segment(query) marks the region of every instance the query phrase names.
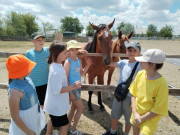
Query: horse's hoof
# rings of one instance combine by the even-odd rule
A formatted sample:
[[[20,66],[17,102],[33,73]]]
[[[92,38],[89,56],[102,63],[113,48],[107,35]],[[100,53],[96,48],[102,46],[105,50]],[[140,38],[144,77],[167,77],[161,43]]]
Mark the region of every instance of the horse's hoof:
[[[94,111],[92,107],[88,107],[90,108],[88,110],[90,114],[94,114]]]
[[[105,110],[104,106],[103,105],[101,108],[100,106],[100,109],[103,113]]]
[[[94,114],[94,110],[88,112],[91,114]]]

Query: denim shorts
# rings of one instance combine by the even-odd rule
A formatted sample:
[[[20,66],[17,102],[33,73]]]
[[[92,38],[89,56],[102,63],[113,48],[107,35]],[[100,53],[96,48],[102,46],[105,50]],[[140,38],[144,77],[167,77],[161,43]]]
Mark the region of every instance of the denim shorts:
[[[114,98],[113,105],[112,104],[111,118],[114,119],[118,120],[120,119],[122,115],[124,115],[126,123],[126,125],[131,125],[130,120],[131,115],[132,111],[130,107],[131,107],[131,97],[127,96],[126,97],[122,102],[118,102],[116,98]]]
[[[76,101],[80,99],[81,95],[81,88],[77,89],[76,89],[71,92],[75,95],[75,99]]]

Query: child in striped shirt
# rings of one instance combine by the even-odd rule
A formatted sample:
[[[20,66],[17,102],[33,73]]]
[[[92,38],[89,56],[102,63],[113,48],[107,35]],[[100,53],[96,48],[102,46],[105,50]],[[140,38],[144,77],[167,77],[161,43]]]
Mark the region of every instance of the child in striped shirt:
[[[49,47],[43,47],[44,45],[44,38],[45,38],[43,34],[38,32],[36,32],[32,34],[32,41],[35,47],[36,48],[27,51],[25,55],[27,58],[35,62],[36,64],[35,68],[32,71],[30,77],[32,80],[36,88],[36,90],[41,107],[43,109],[45,97],[46,93],[47,85],[49,70],[49,66],[47,62],[47,59],[49,55]]]

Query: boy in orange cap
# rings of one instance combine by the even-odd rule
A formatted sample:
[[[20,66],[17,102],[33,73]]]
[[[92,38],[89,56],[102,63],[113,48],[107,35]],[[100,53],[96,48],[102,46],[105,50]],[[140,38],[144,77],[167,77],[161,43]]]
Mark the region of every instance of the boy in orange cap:
[[[9,134],[12,135],[27,135],[25,134],[32,135],[38,135],[44,127],[46,123],[45,117],[43,112],[40,107],[35,89],[35,87],[32,81],[28,76],[29,76],[36,63],[31,61],[24,56],[22,55],[13,55],[8,58],[6,62],[6,66],[8,71],[9,83],[8,93],[9,97],[9,104],[11,117],[11,122],[9,130]]]

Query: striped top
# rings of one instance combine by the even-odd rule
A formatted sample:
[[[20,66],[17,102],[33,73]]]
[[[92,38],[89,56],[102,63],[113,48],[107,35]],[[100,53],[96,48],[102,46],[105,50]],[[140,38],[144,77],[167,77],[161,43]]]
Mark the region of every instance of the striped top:
[[[42,51],[36,51],[33,49],[27,51],[25,55],[27,58],[35,62],[36,64],[36,65],[32,71],[30,75],[30,79],[31,78],[33,82],[36,87],[39,86],[47,84],[49,71],[49,64],[47,63],[47,59],[49,55],[49,47],[44,47],[43,46]]]

